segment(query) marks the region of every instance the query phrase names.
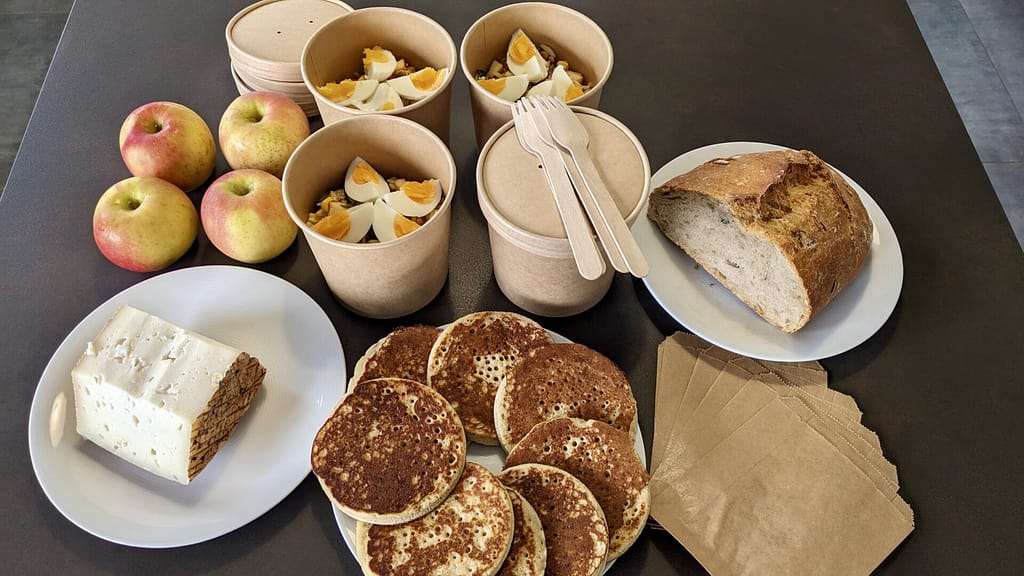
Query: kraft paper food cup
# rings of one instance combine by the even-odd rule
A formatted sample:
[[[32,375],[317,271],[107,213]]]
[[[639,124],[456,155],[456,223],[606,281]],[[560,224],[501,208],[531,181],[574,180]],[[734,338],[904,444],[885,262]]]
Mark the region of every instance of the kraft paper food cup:
[[[558,58],[569,63],[571,69],[581,72],[592,88],[569,103],[575,105],[598,108],[601,92],[612,71],[613,59],[612,45],[604,31],[592,20],[580,12],[560,5],[538,2],[528,2],[509,5],[491,11],[476,21],[465,34],[460,49],[461,68],[469,83],[473,119],[478,147],[482,147],[490,135],[511,118],[510,103],[490,93],[478,85],[474,78],[478,70],[486,70],[493,60],[503,61],[512,33],[521,28],[537,44],[546,44],[554,50]]]
[[[332,293],[346,307],[363,316],[382,319],[404,316],[422,308],[440,292],[447,278],[451,209],[457,179],[454,160],[444,143],[433,133],[421,125],[405,118],[386,115],[364,115],[341,119],[315,132],[296,149],[286,165],[282,180],[285,206],[307,241]],[[394,176],[417,180],[438,178],[445,196],[436,214],[416,231],[391,241],[363,244],[340,242],[315,233],[306,221],[315,204],[329,191],[342,188],[349,163],[356,156],[362,157],[385,178]]]
[[[549,317],[569,316],[585,311],[602,299],[609,290],[615,271],[608,263],[606,273],[594,280],[587,280],[580,275],[549,187],[537,160],[520,147],[512,121],[503,125],[488,139],[480,153],[476,174],[479,205],[488,224],[493,269],[498,286],[508,299],[528,312]],[[651,173],[648,158],[638,139],[620,122],[598,110],[572,106],[590,135],[590,153],[627,225],[633,223],[640,213],[649,190]]]
[[[435,21],[419,13],[395,7],[371,7],[357,10],[328,22],[312,35],[304,48],[302,56],[302,77],[313,96],[325,126],[346,118],[376,114],[391,115],[407,118],[426,126],[446,143],[449,141],[452,78],[457,74],[458,60],[454,42],[446,30]],[[321,95],[316,88],[330,82],[358,78],[363,72],[362,61],[363,49],[380,46],[393,52],[396,58],[401,58],[418,70],[427,66],[439,69],[447,67],[448,72],[441,86],[430,95],[399,110],[368,112],[337,104]]]

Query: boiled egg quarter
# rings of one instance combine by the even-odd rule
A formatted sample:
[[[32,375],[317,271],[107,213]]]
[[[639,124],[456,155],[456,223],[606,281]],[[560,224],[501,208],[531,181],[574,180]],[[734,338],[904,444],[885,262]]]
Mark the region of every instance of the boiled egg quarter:
[[[397,67],[397,61],[392,52],[379,46],[363,49],[363,64],[365,76],[370,79],[376,80],[382,82],[389,78],[394,72]]]
[[[511,76],[497,78],[477,79],[479,85],[489,92],[502,99],[508,101],[513,102],[519,99],[526,91],[529,84],[529,79],[524,73]]]
[[[384,196],[384,201],[401,214],[408,217],[422,217],[430,213],[439,203],[441,196],[441,186],[435,178],[421,182],[407,181],[397,191],[389,193]]]
[[[353,243],[357,243],[365,237],[374,222],[374,209],[372,204],[364,203],[346,209],[340,204],[336,207],[332,206],[330,213],[316,224],[313,228],[318,233],[336,240]]]
[[[538,82],[544,80],[548,74],[548,62],[543,58],[535,45],[521,28],[512,34],[507,51],[506,57],[508,69],[514,74],[518,75],[522,74],[526,75],[530,82]]]
[[[551,76],[552,87],[550,95],[554,96],[564,101],[568,101],[577,98],[583,94],[582,88],[574,82],[562,66],[555,66]]]
[[[412,232],[420,227],[420,225],[400,214],[386,202],[377,201],[373,206],[374,211],[373,228],[375,234],[379,241],[383,242],[396,239]]]
[[[323,86],[317,87],[318,92],[325,97],[336,103],[343,105],[347,105],[363,101],[370,97],[375,91],[378,85],[378,81],[373,79],[357,80],[346,79],[339,82],[331,82]]]
[[[353,102],[358,109],[365,111],[380,111],[397,110],[403,108],[404,104],[399,94],[387,82],[381,82],[377,87],[372,96],[364,102]]]
[[[448,67],[437,70],[431,67],[425,67],[413,73],[388,80],[388,84],[402,97],[411,101],[417,101],[426,97],[438,89],[443,83],[448,71]]]
[[[369,163],[357,156],[351,162],[346,172],[344,190],[349,197],[357,202],[370,202],[382,197],[391,191],[386,181]]]

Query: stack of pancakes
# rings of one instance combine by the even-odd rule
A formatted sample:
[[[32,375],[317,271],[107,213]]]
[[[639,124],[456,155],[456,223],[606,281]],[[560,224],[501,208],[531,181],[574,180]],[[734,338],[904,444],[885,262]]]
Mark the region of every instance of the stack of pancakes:
[[[634,447],[636,405],[627,378],[611,360],[583,345],[555,343],[549,333],[531,319],[509,312],[478,312],[463,317],[442,329],[428,326],[401,327],[380,340],[357,362],[349,389],[314,440],[311,465],[329,499],[357,522],[356,552],[365,574],[464,574],[481,575],[600,574],[608,562],[625,552],[643,530],[649,510],[648,473]],[[468,442],[502,446],[509,455],[499,475],[466,459]]]

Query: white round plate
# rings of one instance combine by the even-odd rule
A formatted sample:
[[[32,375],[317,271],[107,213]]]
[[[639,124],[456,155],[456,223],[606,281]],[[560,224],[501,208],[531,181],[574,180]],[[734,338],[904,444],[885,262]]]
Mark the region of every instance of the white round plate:
[[[116,543],[146,548],[165,548],[192,544],[221,536],[259,517],[287,496],[311,471],[309,451],[313,438],[344,388],[346,366],[339,336],[326,314],[309,296],[289,282],[262,272],[240,267],[212,266],[181,269],[145,280],[112,297],[82,320],[60,345],[42,374],[32,404],[29,423],[30,456],[40,485],[55,507],[73,523],[95,536]],[[248,352],[259,359],[267,370],[264,383],[247,414],[208,466],[187,487],[148,473],[80,437],[75,431],[74,400],[70,372],[87,345],[121,305],[129,305]],[[52,403],[60,392],[67,398],[63,435],[56,447],[51,444],[49,423]]]
[[[500,446],[486,446],[470,441],[467,451],[467,460],[482,465],[494,474],[499,474],[503,469],[505,461],[505,452]],[[332,504],[335,520],[345,542],[353,556],[358,560],[355,544],[357,522]],[[647,463],[644,442],[638,424],[634,422],[633,434],[634,438],[634,447],[646,469]],[[548,329],[548,331],[556,343],[571,343],[568,339]],[[605,566],[605,573],[614,564],[613,560]]]
[[[865,266],[854,281],[804,327],[794,334],[784,333],[762,319],[663,235],[654,223],[644,216],[637,219],[632,230],[650,265],[650,274],[643,280],[656,301],[677,321],[698,336],[722,348],[750,357],[773,361],[802,361],[823,359],[842,353],[862,343],[876,332],[890,316],[899,298],[903,280],[903,262],[900,247],[893,228],[880,208],[861,186],[837,169],[859,195],[874,225],[873,241]],[[782,146],[752,142],[731,142],[706,146],[686,153],[669,162],[652,176],[652,190],[670,179],[712,159],[746,153],[786,149]]]

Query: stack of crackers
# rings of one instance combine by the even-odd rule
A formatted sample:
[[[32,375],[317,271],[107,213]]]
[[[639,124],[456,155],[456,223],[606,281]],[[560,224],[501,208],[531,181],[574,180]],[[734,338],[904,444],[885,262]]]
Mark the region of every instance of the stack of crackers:
[[[556,343],[550,333],[528,318],[510,312],[480,312],[467,315],[445,327],[415,326],[399,328],[373,345],[357,363],[348,390],[315,438],[311,454],[312,467],[329,499],[344,513],[357,521],[355,551],[365,574],[540,575],[596,575],[631,546],[645,526],[650,510],[649,475],[634,442],[638,429],[636,403],[626,376],[611,360],[581,344]],[[466,450],[471,442],[508,455],[494,471],[476,462]]]
[[[861,413],[854,398],[828,388],[826,371],[816,362],[786,363],[753,360],[716,347],[692,335],[676,333],[659,346],[654,435],[651,464],[652,517],[686,547],[703,566],[713,574],[868,574],[914,529],[913,512],[900,495],[896,467],[884,458],[878,436],[861,424]]]

